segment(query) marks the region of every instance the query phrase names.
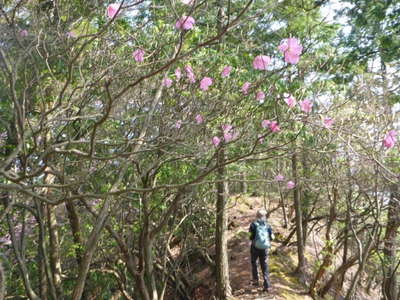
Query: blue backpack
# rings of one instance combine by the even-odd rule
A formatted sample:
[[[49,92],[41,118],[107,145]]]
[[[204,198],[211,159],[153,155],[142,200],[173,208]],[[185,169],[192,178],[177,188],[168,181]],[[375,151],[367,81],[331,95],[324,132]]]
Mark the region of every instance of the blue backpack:
[[[254,222],[254,223],[256,227],[256,231],[255,240],[254,246],[258,249],[263,250],[267,249],[271,247],[271,243],[270,239],[269,232],[268,233],[269,226],[266,222],[260,221],[259,221]]]

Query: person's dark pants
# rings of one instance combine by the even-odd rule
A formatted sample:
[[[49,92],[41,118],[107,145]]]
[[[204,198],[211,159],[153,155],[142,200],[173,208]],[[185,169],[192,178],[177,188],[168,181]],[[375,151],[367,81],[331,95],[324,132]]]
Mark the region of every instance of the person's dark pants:
[[[266,263],[267,257],[267,250],[262,250],[258,249],[252,245],[251,248],[251,259],[252,271],[253,281],[258,282],[258,274],[257,263],[257,259],[259,259],[263,275],[264,283],[264,288],[269,288],[269,275],[267,261]]]

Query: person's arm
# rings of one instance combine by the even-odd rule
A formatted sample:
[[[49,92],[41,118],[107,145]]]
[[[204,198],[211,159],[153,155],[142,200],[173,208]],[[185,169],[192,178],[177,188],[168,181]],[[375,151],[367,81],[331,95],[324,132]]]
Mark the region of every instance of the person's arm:
[[[248,239],[253,240],[254,240],[255,236],[255,227],[254,223],[251,223],[250,228],[249,226],[250,238]]]
[[[273,233],[271,225],[270,227],[269,225],[268,230],[269,236],[271,241],[273,241],[275,237]]]

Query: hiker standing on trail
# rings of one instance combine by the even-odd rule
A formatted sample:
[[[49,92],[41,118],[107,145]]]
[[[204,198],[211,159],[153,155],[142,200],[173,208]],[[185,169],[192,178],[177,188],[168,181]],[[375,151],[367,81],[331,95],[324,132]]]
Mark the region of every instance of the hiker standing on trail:
[[[268,288],[270,287],[267,260],[267,254],[268,250],[271,246],[271,242],[274,237],[271,226],[267,222],[266,216],[267,214],[265,210],[259,210],[257,213],[257,219],[251,223],[249,230],[250,234],[251,246],[250,253],[251,251],[252,278],[253,278],[252,285],[259,286],[258,279],[257,259],[259,259],[263,275],[263,279],[264,281],[263,285],[264,291],[268,292]]]

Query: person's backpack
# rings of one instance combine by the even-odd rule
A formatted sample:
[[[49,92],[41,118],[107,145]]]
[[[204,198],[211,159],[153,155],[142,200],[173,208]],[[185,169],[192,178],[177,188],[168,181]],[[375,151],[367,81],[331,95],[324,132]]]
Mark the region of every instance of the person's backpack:
[[[256,227],[255,241],[254,246],[258,249],[264,250],[269,248],[271,247],[271,243],[269,234],[268,230],[269,226],[266,222],[259,221],[254,223]]]

